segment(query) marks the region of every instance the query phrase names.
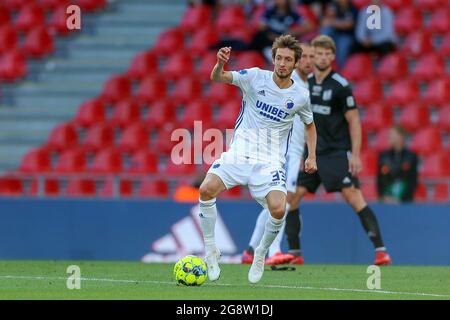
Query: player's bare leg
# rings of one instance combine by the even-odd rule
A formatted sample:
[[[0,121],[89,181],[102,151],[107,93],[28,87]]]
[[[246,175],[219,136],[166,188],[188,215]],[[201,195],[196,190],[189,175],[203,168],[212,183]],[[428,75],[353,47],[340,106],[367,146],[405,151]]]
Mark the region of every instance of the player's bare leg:
[[[263,274],[265,257],[270,246],[278,234],[282,226],[284,220],[286,203],[286,195],[283,191],[273,190],[267,194],[266,198],[270,215],[266,223],[263,236],[259,245],[255,250],[254,260],[248,274],[248,278],[251,283],[257,283],[261,278]]]
[[[220,193],[226,189],[226,188],[222,180],[215,174],[208,173],[206,176],[199,189],[200,197],[199,201],[200,217],[200,226],[203,234],[205,246],[205,260],[208,270],[208,276],[211,281],[217,280],[220,276],[220,270],[219,266],[220,252],[217,248],[215,242],[215,237],[214,233],[217,213],[216,202],[216,198]]]
[[[358,215],[360,219],[361,223],[367,234],[369,238],[372,242],[375,248],[376,253],[375,264],[378,265],[384,265],[391,264],[392,260],[387,252],[382,240],[381,233],[378,222],[376,217],[368,205],[359,189],[353,186],[351,187],[347,187],[342,189],[342,196]]]

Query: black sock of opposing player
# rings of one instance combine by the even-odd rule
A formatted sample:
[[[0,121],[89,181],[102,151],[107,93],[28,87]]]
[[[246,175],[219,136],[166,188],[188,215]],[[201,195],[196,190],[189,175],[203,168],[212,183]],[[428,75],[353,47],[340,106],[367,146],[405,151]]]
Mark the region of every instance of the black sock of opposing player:
[[[365,230],[373,244],[376,249],[384,247],[377,219],[371,209],[367,206],[357,213]]]
[[[288,212],[286,217],[286,221],[285,232],[288,240],[289,252],[297,255],[301,255],[300,240],[301,223],[299,210],[298,208]]]
[[[246,251],[250,254],[253,255],[254,253],[254,248],[251,246],[249,246]]]

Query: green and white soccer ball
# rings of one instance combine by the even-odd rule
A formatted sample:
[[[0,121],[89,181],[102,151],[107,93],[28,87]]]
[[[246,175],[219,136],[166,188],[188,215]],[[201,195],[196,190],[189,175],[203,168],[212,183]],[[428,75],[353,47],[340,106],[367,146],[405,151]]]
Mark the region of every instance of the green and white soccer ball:
[[[174,267],[173,272],[177,285],[184,286],[200,286],[206,280],[207,276],[207,267],[204,261],[200,258],[196,256],[191,255],[187,255],[182,258],[176,263]]]

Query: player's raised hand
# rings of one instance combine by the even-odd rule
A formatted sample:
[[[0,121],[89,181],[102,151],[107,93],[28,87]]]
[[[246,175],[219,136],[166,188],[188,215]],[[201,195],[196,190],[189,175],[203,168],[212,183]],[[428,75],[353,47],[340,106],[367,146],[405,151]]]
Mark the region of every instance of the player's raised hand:
[[[227,63],[229,60],[231,52],[231,47],[222,47],[224,48],[220,48],[217,54],[217,58],[219,63],[223,64],[223,65]]]
[[[305,161],[305,172],[309,174],[315,173],[317,171],[317,167],[316,160],[317,159],[308,157]]]
[[[351,155],[353,156],[351,158],[349,161],[349,170],[353,176],[358,176],[358,175],[362,170],[362,163],[360,157]]]

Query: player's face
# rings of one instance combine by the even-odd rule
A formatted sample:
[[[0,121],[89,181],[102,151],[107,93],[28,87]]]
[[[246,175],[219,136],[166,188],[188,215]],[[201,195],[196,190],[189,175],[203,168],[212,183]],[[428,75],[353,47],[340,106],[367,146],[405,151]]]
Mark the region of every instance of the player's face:
[[[288,48],[278,48],[274,57],[273,62],[275,67],[274,71],[278,77],[282,79],[289,78],[294,69],[296,65],[295,58],[295,51]]]
[[[323,71],[327,70],[331,65],[335,58],[335,55],[331,49],[328,49],[320,47],[316,47],[314,51],[314,56],[315,66],[318,70]]]
[[[314,48],[310,46],[304,46],[303,44],[302,48],[303,52],[300,60],[298,66],[299,71],[303,74],[306,75],[310,74],[313,70],[314,62]]]

